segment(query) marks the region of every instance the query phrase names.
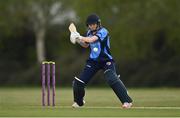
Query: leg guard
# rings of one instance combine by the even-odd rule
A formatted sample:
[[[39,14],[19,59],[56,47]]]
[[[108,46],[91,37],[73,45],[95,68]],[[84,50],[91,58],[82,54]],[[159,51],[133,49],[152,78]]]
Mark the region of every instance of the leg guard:
[[[113,90],[118,97],[122,103],[128,102],[129,103],[133,102],[132,101],[132,100],[129,96],[128,94],[125,86],[122,82],[118,77],[117,75],[113,70],[109,69],[104,72],[105,78],[107,81],[107,82]]]
[[[80,106],[83,106],[84,102],[83,104],[83,99],[85,95],[85,88],[84,90],[85,86],[85,83],[82,83],[84,82],[75,77],[75,80],[73,82],[73,87],[74,101],[75,102]]]

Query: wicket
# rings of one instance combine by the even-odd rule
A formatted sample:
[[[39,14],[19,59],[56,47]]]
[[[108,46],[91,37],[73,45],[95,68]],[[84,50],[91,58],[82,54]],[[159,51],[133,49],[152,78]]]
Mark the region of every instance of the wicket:
[[[50,106],[50,97],[51,81],[52,83],[52,106],[55,106],[55,62],[51,61],[43,61],[41,65],[41,72],[42,88],[42,106],[45,106],[46,105],[45,100],[46,82],[47,84],[47,105]],[[46,81],[47,78],[47,83]]]

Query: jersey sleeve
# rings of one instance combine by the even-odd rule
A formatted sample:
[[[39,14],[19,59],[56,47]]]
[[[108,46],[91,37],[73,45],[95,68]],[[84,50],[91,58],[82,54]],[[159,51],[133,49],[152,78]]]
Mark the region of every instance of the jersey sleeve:
[[[103,28],[99,30],[96,34],[97,38],[98,37],[102,42],[108,34],[108,31],[104,28]]]
[[[86,33],[87,38],[88,37],[90,33],[90,31],[89,29]]]

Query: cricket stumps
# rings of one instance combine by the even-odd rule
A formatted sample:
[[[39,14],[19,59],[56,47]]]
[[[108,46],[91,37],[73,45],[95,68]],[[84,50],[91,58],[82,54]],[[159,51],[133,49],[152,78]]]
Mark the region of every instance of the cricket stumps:
[[[51,82],[52,84],[52,106],[55,106],[55,62],[51,61],[43,61],[41,65],[41,72],[42,88],[42,106],[46,106],[46,100],[45,102],[46,94],[46,83],[47,85],[47,106],[50,106],[51,105],[50,100]]]

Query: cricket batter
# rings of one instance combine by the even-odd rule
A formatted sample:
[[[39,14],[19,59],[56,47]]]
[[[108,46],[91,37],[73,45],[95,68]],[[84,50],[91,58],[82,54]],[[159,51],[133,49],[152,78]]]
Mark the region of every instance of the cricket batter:
[[[74,102],[72,106],[72,107],[77,108],[83,106],[85,103],[84,99],[85,93],[85,87],[91,79],[96,73],[98,71],[102,69],[104,72],[104,76],[106,80],[109,85],[113,90],[121,102],[122,104],[122,108],[131,108],[132,104],[132,100],[128,94],[127,90],[125,86],[116,73],[115,64],[115,63],[112,56],[110,52],[110,39],[108,30],[101,25],[101,21],[99,17],[95,14],[92,14],[87,17],[86,24],[88,28],[87,35],[86,37],[81,36],[78,32],[72,32],[70,37],[71,41],[74,40],[78,43],[83,47],[85,48],[90,47],[90,54],[89,58],[86,63],[84,69],[80,75],[80,78],[75,77],[73,82],[73,86]]]

